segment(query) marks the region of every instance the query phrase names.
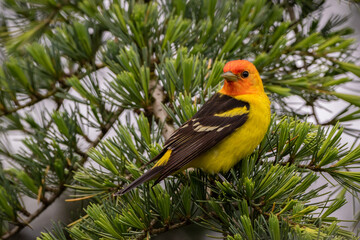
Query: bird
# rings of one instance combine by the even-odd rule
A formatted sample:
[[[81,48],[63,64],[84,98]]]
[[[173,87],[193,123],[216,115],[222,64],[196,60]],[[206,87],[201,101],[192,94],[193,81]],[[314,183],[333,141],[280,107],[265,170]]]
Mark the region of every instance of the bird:
[[[141,176],[116,193],[116,195],[121,195],[149,180],[156,179],[154,185],[158,183],[168,176],[188,168],[198,168],[210,174],[223,173],[228,171],[243,158],[251,154],[260,143],[266,134],[271,119],[270,101],[264,89],[261,77],[255,66],[250,62],[246,60],[234,60],[226,63],[223,69],[223,74],[220,76],[224,78],[223,87],[217,92],[206,102],[202,106],[195,115],[176,130],[173,133],[165,142],[163,148],[158,155],[151,160],[150,163],[156,162],[152,168],[147,171]]]

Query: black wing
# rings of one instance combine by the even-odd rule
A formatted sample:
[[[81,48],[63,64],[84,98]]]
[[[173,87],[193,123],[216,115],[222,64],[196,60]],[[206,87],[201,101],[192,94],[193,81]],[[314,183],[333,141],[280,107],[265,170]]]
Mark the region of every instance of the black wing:
[[[231,97],[218,93],[210,99],[203,106],[192,118],[175,131],[165,143],[164,147],[160,154],[150,161],[151,162],[158,160],[169,150],[171,150],[170,156],[165,164],[156,166],[150,169],[137,179],[119,191],[116,195],[121,195],[127,192],[141,184],[151,179],[158,177],[155,183],[156,184],[169,175],[179,170],[184,166],[200,155],[213,147],[223,139],[231,134],[235,130],[244,124],[248,117],[248,112],[250,108],[249,104]],[[247,110],[243,114],[229,117],[221,116],[216,116],[216,114],[220,114],[236,108],[243,108],[244,106]]]
[[[169,175],[179,170],[184,166],[200,155],[213,147],[223,139],[231,134],[235,130],[244,124],[248,118],[248,113],[229,117],[219,116],[215,116],[215,114],[220,114],[235,108],[240,108],[245,107],[248,111],[250,108],[249,104],[226,95],[216,93],[212,98],[208,100],[198,112],[188,121],[175,131],[165,143],[164,148],[154,160],[160,159],[165,154],[168,149],[172,150],[170,158],[163,167],[156,182],[156,183],[167,177]]]

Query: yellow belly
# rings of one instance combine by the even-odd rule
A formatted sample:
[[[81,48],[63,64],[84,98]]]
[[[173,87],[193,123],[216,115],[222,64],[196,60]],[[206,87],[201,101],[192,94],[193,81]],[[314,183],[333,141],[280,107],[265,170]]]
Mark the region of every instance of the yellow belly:
[[[191,167],[199,168],[209,173],[226,172],[242,159],[253,152],[254,150],[262,140],[269,126],[271,113],[270,112],[270,102],[266,94],[260,95],[242,95],[235,98],[250,103],[250,110],[248,120],[240,127],[229,136],[224,139],[214,147],[191,162],[186,168]]]

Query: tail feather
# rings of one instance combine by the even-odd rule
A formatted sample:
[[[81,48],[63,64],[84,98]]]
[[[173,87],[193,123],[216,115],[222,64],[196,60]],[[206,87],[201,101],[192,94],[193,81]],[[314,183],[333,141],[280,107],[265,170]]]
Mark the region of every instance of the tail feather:
[[[128,185],[126,186],[115,194],[116,195],[122,195],[135,188],[145,182],[155,178],[161,171],[163,168],[163,166],[160,166],[150,169],[141,176]]]

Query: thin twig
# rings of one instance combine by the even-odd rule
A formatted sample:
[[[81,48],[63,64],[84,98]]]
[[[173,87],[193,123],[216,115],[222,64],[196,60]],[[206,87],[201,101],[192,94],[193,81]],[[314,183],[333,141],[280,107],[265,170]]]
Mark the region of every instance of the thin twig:
[[[315,119],[317,125],[321,124],[320,123],[319,119],[317,115],[316,110],[313,103],[312,105],[311,103],[312,112],[313,110],[313,115]]]

